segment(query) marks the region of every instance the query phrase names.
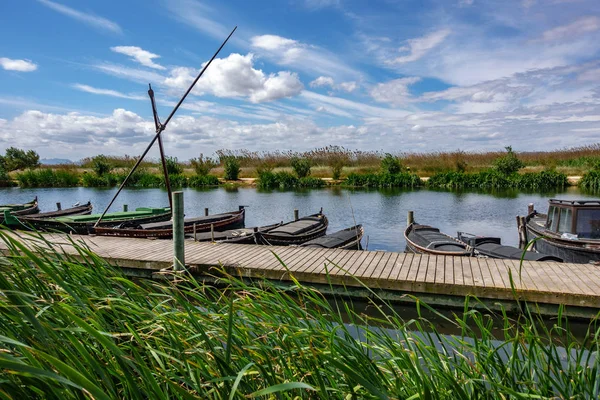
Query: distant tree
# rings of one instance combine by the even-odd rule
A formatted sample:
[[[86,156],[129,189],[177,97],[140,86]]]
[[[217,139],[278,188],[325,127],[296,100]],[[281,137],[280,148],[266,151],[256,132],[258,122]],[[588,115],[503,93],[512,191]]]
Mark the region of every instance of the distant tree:
[[[493,164],[495,169],[499,172],[505,175],[509,175],[515,173],[526,165],[519,159],[513,151],[511,146],[504,147],[508,153],[494,160]]]
[[[199,154],[201,155],[197,158],[191,158],[190,162],[195,171],[198,176],[207,176],[210,172],[217,164],[216,160],[209,157],[204,158],[203,154]]]
[[[94,157],[93,157],[91,161],[93,169],[97,176],[101,177],[106,174],[110,173],[113,168],[113,166],[105,155],[99,155]]]
[[[32,150],[25,151],[14,147],[9,147],[11,148],[6,149],[5,155],[0,163],[3,164],[3,167],[6,171],[21,170],[29,168],[35,168],[40,165],[38,153]]]
[[[402,170],[402,165],[399,159],[395,156],[389,153],[385,153],[384,157],[381,161],[381,168],[385,173],[392,174],[399,174]]]

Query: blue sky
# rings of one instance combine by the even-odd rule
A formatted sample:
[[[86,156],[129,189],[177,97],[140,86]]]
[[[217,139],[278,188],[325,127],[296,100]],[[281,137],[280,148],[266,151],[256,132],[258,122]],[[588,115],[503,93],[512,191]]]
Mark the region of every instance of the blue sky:
[[[154,133],[146,84],[152,83],[163,120],[198,71],[236,24],[238,30],[206,73],[164,133],[167,152],[184,160],[222,148],[258,150],[303,150],[336,144],[352,149],[407,152],[499,150],[510,144],[517,150],[547,150],[600,143],[600,3],[596,0],[545,0],[489,1],[467,0],[427,1],[282,0],[276,1],[140,0],[119,1],[53,0],[13,0],[2,4],[0,57],[0,150],[12,146],[35,149],[42,156],[76,159],[97,154],[140,154]]]

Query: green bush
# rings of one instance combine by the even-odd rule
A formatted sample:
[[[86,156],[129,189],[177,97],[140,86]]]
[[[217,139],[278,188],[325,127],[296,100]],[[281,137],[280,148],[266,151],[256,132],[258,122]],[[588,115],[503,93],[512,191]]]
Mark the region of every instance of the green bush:
[[[594,169],[584,174],[578,184],[581,187],[587,189],[600,189],[600,169]]]
[[[112,186],[107,178],[109,174],[102,176],[98,176],[94,174],[88,173],[84,173],[81,179],[83,187],[101,187]]]
[[[186,187],[188,186],[188,182],[187,177],[182,174],[172,174],[174,175],[169,174],[169,178],[171,186],[177,188],[182,187]],[[166,187],[165,180],[164,176],[160,175],[161,180],[160,182],[160,186],[162,187]]]
[[[190,177],[188,180],[188,186],[191,187],[216,186],[220,184],[219,180],[216,176],[212,175],[195,175],[197,176]]]
[[[322,187],[326,184],[321,178],[309,177],[298,178],[294,175],[288,172],[283,171],[275,173],[266,171],[260,174],[257,182],[257,186],[264,189],[273,188],[287,189],[296,188],[315,188]]]
[[[292,167],[298,178],[302,178],[306,177],[310,175],[311,165],[311,161],[307,158],[292,157],[290,161]]]
[[[106,174],[110,173],[113,167],[108,158],[104,155],[98,155],[100,156],[93,157],[91,161],[92,161],[92,167],[97,176],[100,177],[104,176]]]
[[[537,173],[532,173],[520,174],[514,173],[508,176],[494,169],[473,174],[468,174],[454,171],[435,174],[427,181],[427,186],[431,187],[446,188],[506,188],[529,189],[552,189],[567,187],[567,179],[566,175],[553,171],[544,171]]]
[[[510,175],[514,173],[518,172],[519,169],[524,167],[525,165],[516,155],[513,151],[511,146],[505,147],[507,154],[496,159],[493,163],[495,169],[502,174],[506,175]]]
[[[76,172],[65,170],[61,170],[55,171],[49,168],[42,168],[44,169],[32,170],[30,169],[17,174],[16,178],[20,187],[71,187],[79,185],[79,174]]]
[[[238,180],[239,176],[240,168],[240,163],[238,159],[234,156],[224,157],[224,167],[225,173],[224,178],[227,180]]]
[[[391,187],[417,187],[422,185],[422,181],[416,174],[404,173],[391,174],[387,173],[372,174],[363,174],[351,173],[345,180],[344,184],[348,186],[361,187],[372,187],[376,188]]]
[[[177,158],[175,157],[165,157],[166,168],[169,175],[178,175],[183,173],[183,166],[179,163]]]
[[[396,157],[389,153],[386,153],[382,159],[380,164],[382,172],[393,175],[398,174],[402,171],[402,165],[400,160]]]
[[[203,154],[199,154],[201,155],[197,158],[190,159],[190,163],[194,169],[197,175],[202,177],[207,176],[210,172],[217,164],[215,160],[209,157],[204,158]],[[203,186],[205,185],[200,185]]]
[[[0,166],[0,187],[8,187],[16,185],[5,170]]]

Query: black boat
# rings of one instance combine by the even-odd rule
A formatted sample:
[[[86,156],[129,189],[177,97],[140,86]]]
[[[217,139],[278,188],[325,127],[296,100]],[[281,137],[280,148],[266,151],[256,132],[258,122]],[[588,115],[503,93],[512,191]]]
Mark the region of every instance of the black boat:
[[[517,247],[504,245],[501,244],[501,238],[495,237],[478,236],[464,232],[458,232],[457,236],[459,240],[474,248],[474,255],[492,258],[511,259],[521,259],[529,261],[545,261],[564,262],[561,258],[552,255],[544,254],[533,251],[525,251]]]
[[[64,209],[59,209],[55,211],[24,215],[16,215],[12,212],[11,215],[6,215],[8,211],[4,212],[4,216],[6,225],[12,228],[19,229],[27,229],[44,230],[46,226],[46,220],[58,217],[80,215],[86,215],[90,214],[93,208],[89,200],[86,204]]]
[[[266,233],[284,224],[281,221],[280,223],[259,227],[244,228],[222,231],[204,232],[196,233],[195,240],[198,241],[213,241],[221,243],[253,244],[257,244],[257,237],[256,233]]]
[[[171,238],[173,235],[173,221],[164,221],[140,223],[136,221],[129,222],[127,221],[119,225],[111,227],[96,227],[95,232],[97,235],[106,236],[135,237],[140,238]],[[205,232],[213,229],[218,231],[224,229],[243,226],[245,218],[245,208],[241,205],[238,211],[224,213],[192,218],[188,218],[184,219],[184,234],[193,234],[194,231],[199,232]]]
[[[328,226],[328,218],[321,212],[301,218],[295,221],[283,224],[267,232],[255,232],[257,243],[265,245],[275,245],[279,246],[298,245],[322,236],[324,235]]]
[[[525,226],[528,240],[536,239],[533,245],[537,251],[561,258],[566,262],[579,263],[600,262],[600,200],[569,200],[549,199],[548,214],[539,213],[533,209],[525,218]]]
[[[455,238],[443,233],[439,229],[426,225],[420,225],[412,222],[405,230],[404,235],[407,246],[407,251],[420,254],[444,255],[453,256],[472,256],[474,251],[472,247],[461,241]]]
[[[362,250],[360,242],[364,233],[364,228],[360,224],[352,227],[341,230],[334,233],[328,234],[304,243],[299,246],[303,247],[326,248],[339,248],[351,250]]]
[[[5,212],[7,212],[11,215],[25,215],[34,214],[39,212],[37,195],[33,200],[27,203],[19,204],[10,204],[0,205],[0,225],[5,224]]]

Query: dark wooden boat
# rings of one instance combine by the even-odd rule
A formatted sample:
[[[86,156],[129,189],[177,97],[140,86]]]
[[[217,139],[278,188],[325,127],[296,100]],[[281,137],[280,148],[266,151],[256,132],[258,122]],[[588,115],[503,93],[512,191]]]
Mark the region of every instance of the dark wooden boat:
[[[5,224],[5,212],[7,212],[11,215],[25,215],[34,214],[39,212],[37,196],[31,202],[20,204],[12,204],[0,205],[0,225]]]
[[[197,233],[195,237],[195,241],[213,241],[221,243],[253,244],[258,244],[256,233],[266,233],[284,224],[281,221],[280,223],[259,227],[234,229],[223,231],[205,232]]]
[[[517,247],[504,245],[501,244],[501,238],[497,237],[492,237],[478,236],[464,232],[458,232],[458,239],[475,249],[474,255],[480,257],[484,257],[504,259],[512,259],[532,261],[545,261],[564,262],[561,258],[552,255],[544,254],[533,251],[526,251]]]
[[[300,218],[298,220],[283,224],[267,232],[259,232],[255,233],[257,243],[265,245],[276,245],[280,246],[295,245],[299,245],[308,241],[315,239],[324,235],[328,226],[328,219],[321,211],[319,213]]]
[[[125,222],[132,223],[145,223],[169,220],[171,216],[171,210],[168,208],[138,208],[134,211],[127,211],[107,213],[97,226],[101,227],[114,226]],[[59,231],[69,233],[87,234],[94,233],[94,226],[101,214],[91,214],[89,215],[74,215],[43,219],[43,224],[40,225],[41,229],[49,231]]]
[[[474,249],[465,243],[453,237],[443,233],[439,229],[426,225],[420,225],[412,222],[405,230],[404,235],[407,246],[407,251],[420,254],[446,255],[451,256],[472,256]]]
[[[6,225],[12,228],[23,229],[45,230],[45,220],[64,216],[81,215],[87,215],[91,213],[93,207],[89,201],[86,204],[65,209],[60,209],[55,211],[40,213],[25,215],[15,215],[7,216],[8,211],[5,211],[5,216]]]
[[[108,227],[96,227],[95,234],[103,236],[114,236],[144,238],[171,238],[173,235],[173,222],[170,220],[159,222],[149,222],[145,223],[137,221],[127,221],[119,225]],[[193,218],[188,218],[184,220],[184,230],[185,234],[193,234],[194,230],[197,232],[205,232],[213,229],[217,231],[238,226],[243,226],[245,218],[245,208],[241,205],[239,210],[231,212]]]
[[[299,246],[304,247],[327,248],[339,248],[351,250],[362,250],[360,242],[365,232],[361,224],[322,236],[304,243]]]
[[[549,254],[561,258],[566,262],[579,263],[600,262],[600,200],[569,200],[549,199],[548,214],[539,213],[534,210],[525,217],[525,225],[528,240],[537,239],[533,244],[534,248],[541,253]]]

